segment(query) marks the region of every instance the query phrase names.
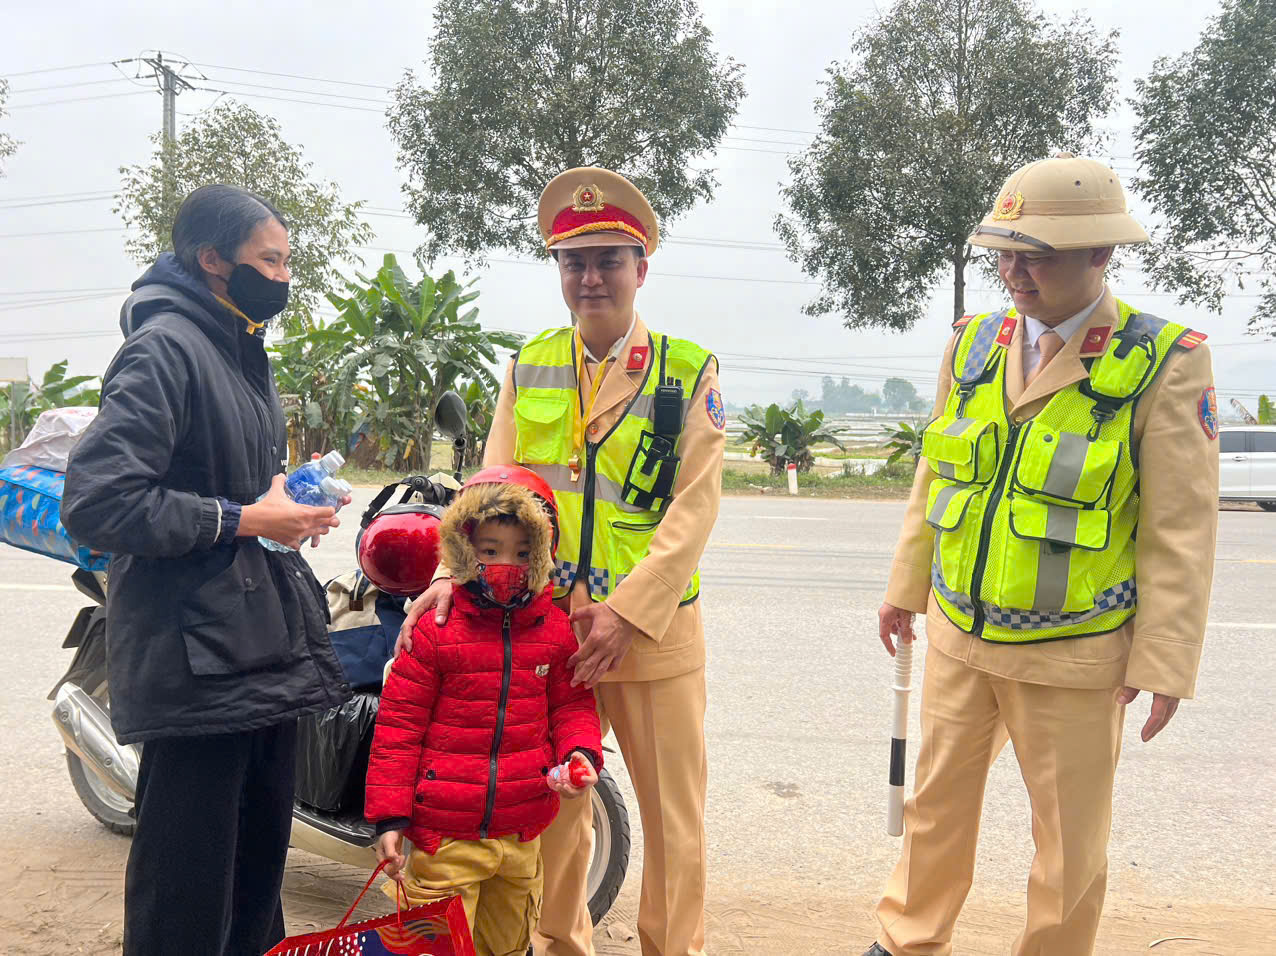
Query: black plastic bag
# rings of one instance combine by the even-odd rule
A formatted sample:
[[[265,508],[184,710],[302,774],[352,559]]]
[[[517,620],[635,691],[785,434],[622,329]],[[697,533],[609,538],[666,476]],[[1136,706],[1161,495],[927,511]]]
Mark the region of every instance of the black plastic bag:
[[[334,708],[301,718],[298,723],[296,798],[300,801],[323,811],[362,814],[367,767],[376,717],[379,707],[379,695],[372,693],[356,693],[349,701]]]

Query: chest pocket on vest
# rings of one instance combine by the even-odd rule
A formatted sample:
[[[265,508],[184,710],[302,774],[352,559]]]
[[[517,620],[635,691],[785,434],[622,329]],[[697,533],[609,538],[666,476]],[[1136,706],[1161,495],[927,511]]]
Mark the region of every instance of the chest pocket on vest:
[[[986,489],[982,486],[965,484],[942,478],[936,478],[930,483],[925,519],[936,530],[935,559],[947,587],[966,594],[970,586],[979,535],[977,531]]]
[[[923,454],[934,471],[943,478],[965,483],[987,484],[997,473],[998,431],[996,422],[945,415],[930,422],[923,435]]]
[[[1090,440],[1087,435],[1054,429],[1034,421],[1022,435],[1009,496],[1008,534],[995,534],[990,543],[989,568],[996,569],[985,578],[983,598],[1000,607],[1051,613],[1086,613],[1094,607],[1098,585],[1097,571],[1110,541],[1112,518],[1108,509],[1124,444],[1117,440]]]
[[[555,464],[565,460],[571,427],[571,398],[567,396],[537,396],[522,394],[515,401],[516,438],[515,459],[521,463]]]
[[[1089,440],[1085,434],[1058,431],[1033,422],[1023,437],[1015,470],[1013,490],[1017,493],[1076,508],[1104,507],[1110,498],[1123,443],[1111,440]]]
[[[643,431],[628,470],[622,490],[622,498],[625,504],[641,510],[662,511],[672,498],[674,485],[680,464],[680,457],[675,453],[673,441],[648,431]]]

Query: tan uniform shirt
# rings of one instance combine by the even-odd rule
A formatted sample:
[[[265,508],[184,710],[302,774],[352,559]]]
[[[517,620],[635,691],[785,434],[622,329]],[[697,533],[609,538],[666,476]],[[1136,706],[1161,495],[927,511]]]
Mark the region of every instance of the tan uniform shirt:
[[[1007,678],[1054,686],[1095,689],[1125,685],[1178,697],[1193,696],[1206,622],[1212,580],[1218,508],[1218,444],[1204,430],[1197,411],[1204,391],[1214,383],[1208,349],[1203,345],[1187,351],[1175,346],[1150,388],[1138,399],[1133,425],[1139,475],[1140,507],[1136,547],[1137,612],[1123,627],[1110,634],[1022,645],[992,643],[963,632],[950,622],[929,595],[934,532],[923,518],[932,471],[924,459],[919,464],[888,582],[887,603],[926,615],[927,638],[937,649],[976,668]],[[1023,321],[1018,323],[1007,351],[1006,408],[1012,421],[1023,422],[1039,413],[1054,393],[1088,377],[1079,353],[1091,327],[1116,327],[1119,309],[1108,290],[1095,310],[1027,390],[1023,389]],[[956,335],[946,349],[940,371],[934,415],[941,414],[952,384],[951,362]]]
[[[684,388],[691,391],[679,450],[682,460],[671,501],[650,544],[648,554],[608,597],[607,605],[642,632],[616,671],[609,673],[603,680],[621,681],[666,679],[705,665],[705,645],[700,600],[680,607],[680,600],[700,560],[716,518],[720,501],[725,433],[708,417],[707,400],[710,389],[718,389],[717,361],[710,361],[698,382],[684,382]],[[644,381],[647,369],[626,369],[631,346],[648,344],[649,331],[639,317],[601,386],[585,429],[587,442],[608,434]],[[516,396],[512,360],[506,371],[485,450],[484,465],[515,464],[516,423],[513,411]],[[583,579],[578,580],[569,598],[569,611],[589,605],[590,599]],[[594,370],[587,365],[585,381],[579,384],[587,403]],[[647,366],[655,359],[653,349],[647,353]]]

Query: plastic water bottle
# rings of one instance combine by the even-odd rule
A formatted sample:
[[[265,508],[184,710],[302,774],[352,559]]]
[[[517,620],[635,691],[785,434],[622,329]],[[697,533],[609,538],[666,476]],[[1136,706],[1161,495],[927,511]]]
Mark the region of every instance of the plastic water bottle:
[[[313,460],[298,467],[285,479],[284,490],[291,500],[299,504],[318,507],[331,507],[339,511],[342,506],[344,498],[352,492],[351,484],[333,475],[344,463],[344,458],[337,451],[332,451],[317,460]],[[258,537],[261,544],[269,550],[284,552],[296,550],[266,537]]]

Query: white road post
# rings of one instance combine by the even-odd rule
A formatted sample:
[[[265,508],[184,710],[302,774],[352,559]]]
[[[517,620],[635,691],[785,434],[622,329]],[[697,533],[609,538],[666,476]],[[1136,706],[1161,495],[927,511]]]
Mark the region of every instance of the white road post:
[[[901,836],[903,832],[903,809],[905,801],[905,766],[909,695],[911,690],[911,681],[913,642],[904,642],[901,638],[897,643],[894,665],[892,731],[889,779],[887,833],[892,836]]]

